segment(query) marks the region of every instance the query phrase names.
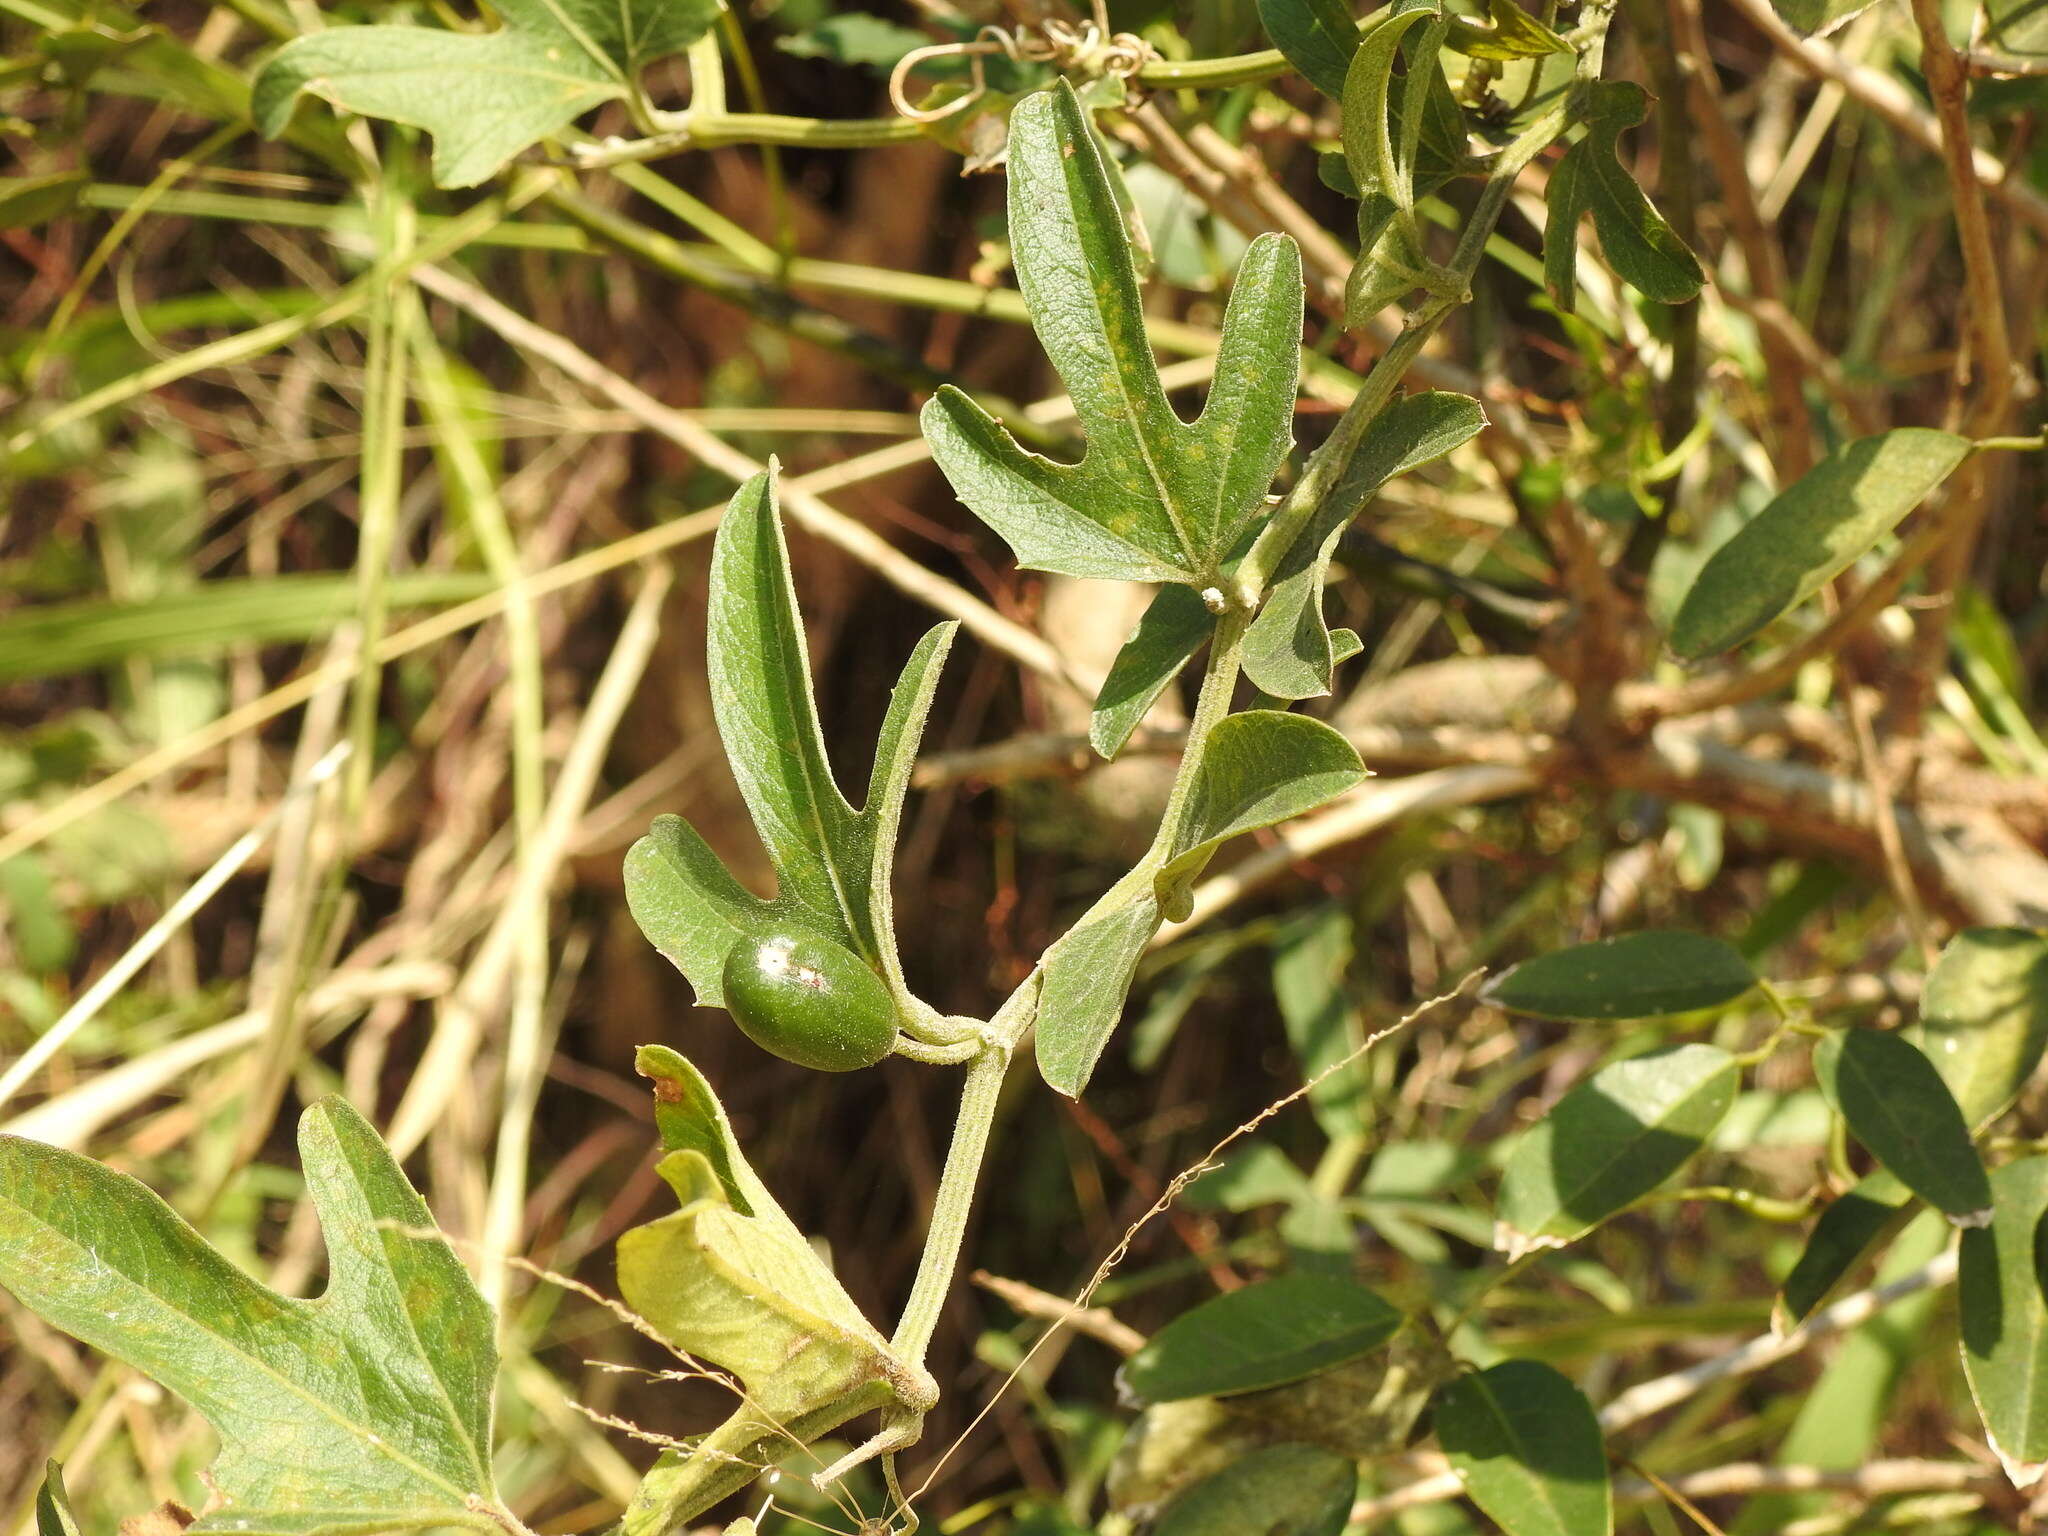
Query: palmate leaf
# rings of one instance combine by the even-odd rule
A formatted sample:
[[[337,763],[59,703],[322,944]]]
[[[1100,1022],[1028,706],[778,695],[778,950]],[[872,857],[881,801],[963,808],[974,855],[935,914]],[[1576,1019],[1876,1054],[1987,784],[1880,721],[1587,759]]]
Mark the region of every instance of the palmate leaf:
[[[298,1128],[305,1177],[328,1246],[330,1282],[316,1301],[284,1297],[243,1274],[142,1184],[70,1152],[15,1138],[0,1138],[0,1285],[57,1327],[147,1374],[193,1403],[223,1441],[210,1478],[225,1502],[192,1529],[246,1536],[333,1536],[445,1526],[492,1527],[491,1408],[496,1362],[493,1315],[370,1125],[338,1098],[308,1108]]]
[[[683,51],[717,21],[720,0],[496,0],[502,28],[481,35],[402,25],[336,27],[291,40],[266,64],[254,81],[251,109],[258,128],[268,137],[283,132],[300,92],[315,95],[344,110],[414,125],[434,135],[433,179],[444,188],[477,185],[511,158],[604,101],[627,97],[644,65]]]
[[[916,749],[956,624],[944,623],[927,632],[903,667],[881,730],[864,808],[853,811],[837,786],[827,760],[771,470],[748,481],[735,495],[717,534],[710,577],[709,668],[715,719],[738,785],[778,877],[774,899],[759,899],[734,880],[703,840],[680,817],[663,817],[628,853],[625,871],[627,902],[646,936],[686,975],[702,1004],[723,1005],[721,966],[739,937],[792,914],[864,957],[882,973],[901,1005],[908,1002],[895,943],[890,878],[901,810]]]
[[[686,1059],[666,1047],[648,1046],[638,1052],[636,1069],[654,1083],[656,1127],[665,1156],[658,1169],[679,1197],[679,1210],[622,1235],[617,1249],[620,1293],[638,1316],[678,1350],[733,1374],[745,1396],[727,1422],[691,1451],[665,1451],[626,1514],[623,1528],[633,1536],[653,1536],[675,1530],[751,1480],[762,1464],[861,1413],[891,1406],[918,1413],[937,1398],[929,1375],[898,1360],[750,1167],[709,1084]]]
[[[960,391],[944,386],[925,407],[921,421],[935,458],[962,501],[1007,540],[1022,566],[1084,577],[1216,585],[1224,559],[1246,527],[1264,512],[1271,481],[1290,445],[1304,297],[1298,250],[1286,236],[1266,235],[1253,242],[1239,269],[1226,313],[1208,405],[1194,423],[1182,422],[1165,396],[1147,338],[1130,244],[1099,145],[1072,87],[1063,82],[1020,103],[1011,119],[1009,155],[1009,227],[1015,267],[1037,334],[1075,404],[1088,446],[1079,464],[1060,464],[1023,450],[1000,424]]]

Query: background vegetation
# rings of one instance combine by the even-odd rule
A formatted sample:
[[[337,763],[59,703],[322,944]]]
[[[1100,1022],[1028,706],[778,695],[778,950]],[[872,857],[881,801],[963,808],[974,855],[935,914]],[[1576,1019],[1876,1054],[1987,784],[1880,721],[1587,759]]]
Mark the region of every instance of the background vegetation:
[[[500,1486],[537,1531],[596,1529],[630,1496],[653,1438],[700,1431],[719,1405],[593,1299],[504,1264],[511,1257],[612,1295],[611,1243],[662,1207],[634,1046],[674,1045],[716,1083],[755,1163],[872,1316],[907,1290],[957,1089],[915,1063],[830,1079],[766,1058],[692,994],[626,915],[620,859],[657,812],[683,812],[741,872],[767,876],[711,725],[703,646],[708,542],[733,484],[778,455],[828,741],[857,781],[901,658],[938,613],[967,621],[924,748],[896,881],[913,985],[940,1008],[979,1014],[1142,848],[1162,804],[1182,713],[1172,691],[1113,765],[1087,750],[1091,690],[1145,607],[1143,590],[1025,573],[933,471],[913,413],[950,380],[1065,452],[1070,421],[1009,277],[999,167],[1004,109],[1050,70],[997,58],[973,107],[924,128],[891,109],[886,73],[910,46],[1058,15],[1037,4],[743,5],[719,26],[726,109],[655,161],[567,167],[575,131],[477,190],[434,186],[425,136],[307,106],[275,142],[259,135],[248,82],[278,41],[323,23],[303,0],[0,0],[6,519],[0,547],[0,1123],[140,1175],[225,1251],[285,1291],[314,1289],[324,1261],[289,1133],[297,1106],[338,1087],[382,1128],[505,1317]],[[1754,991],[1680,1025],[1552,1022],[1464,990],[1232,1144],[1214,1173],[1137,1232],[1079,1328],[1025,1351],[1180,1173],[1315,1072],[1477,971],[1638,928],[1685,928],[1726,938],[1800,1018],[1887,1026],[1914,1020],[1928,964],[1963,926],[2048,926],[2048,752],[2036,723],[2048,652],[2038,354],[2048,277],[2048,39],[2023,8],[1629,0],[1608,33],[1604,77],[1647,86],[1653,109],[1619,151],[1710,277],[1697,298],[1650,304],[1617,282],[1588,223],[1575,312],[1544,291],[1546,156],[1526,170],[1470,283],[1409,377],[1478,396],[1493,425],[1436,467],[1393,483],[1337,550],[1330,614],[1365,643],[1315,711],[1344,730],[1380,777],[1360,792],[1237,851],[1147,956],[1127,1024],[1080,1102],[1013,1076],[967,1252],[989,1279],[953,1295],[929,1365],[948,1391],[907,1471],[940,1529],[1060,1532],[1153,1505],[1208,1454],[1165,1433],[1123,1455],[1118,1355],[1198,1299],[1331,1253],[1401,1304],[1478,1308],[1486,1328],[1444,1328],[1464,1358],[1551,1361],[1598,1401],[1770,1334],[1774,1300],[1824,1205],[1864,1172],[1800,1053],[1765,1061],[1688,1184],[1506,1274],[1487,1261],[1507,1140],[1597,1064],[1688,1031],[1740,1051],[1770,1037],[1780,1014]],[[1953,1292],[1938,1281],[1876,1317],[1700,1387],[1619,1441],[1623,1523],[1656,1530],[2033,1529],[1969,1409]],[[1394,313],[1346,327],[1354,204],[1317,163],[1338,141],[1335,105],[1273,54],[1205,78],[1175,65],[1267,48],[1250,0],[1113,7],[1155,51],[1128,106],[1100,118],[1152,247],[1147,311],[1169,384],[1198,400],[1227,282],[1250,235],[1277,227],[1301,242],[1310,288],[1299,446],[1312,449],[1394,331]],[[1681,668],[1660,643],[1706,553],[1845,440],[1912,424],[1997,440],[1806,609],[1722,668]],[[212,1436],[183,1405],[0,1300],[0,1523],[23,1527],[48,1454],[63,1458],[87,1530],[203,1489]],[[1377,1414],[1360,1524],[1419,1533],[1486,1528],[1406,1434],[1421,1399],[1379,1378],[1269,1412]],[[1894,1240],[1875,1279],[1925,1272],[1947,1229],[1929,1218]],[[2016,1154],[2048,1130],[2034,1083],[1986,1144]],[[348,6],[327,19],[471,24],[449,6]],[[682,56],[647,72],[655,104],[692,99]],[[849,1516],[786,1479],[783,1505],[839,1529]],[[1456,229],[1473,199],[1453,181],[1420,212]],[[959,59],[935,61],[912,94],[966,88]],[[636,131],[623,100],[586,120],[594,139]]]

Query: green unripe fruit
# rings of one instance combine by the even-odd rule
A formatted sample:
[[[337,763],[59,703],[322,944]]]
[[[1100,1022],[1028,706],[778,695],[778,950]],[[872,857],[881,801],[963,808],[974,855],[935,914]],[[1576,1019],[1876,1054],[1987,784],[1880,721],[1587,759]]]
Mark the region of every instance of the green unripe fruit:
[[[801,929],[787,928],[744,938],[728,955],[723,968],[724,1003],[740,1028],[762,1048],[792,1063],[822,1071],[847,1071],[872,1066],[889,1054],[896,1034],[894,1001],[881,979],[858,956],[832,940]]]

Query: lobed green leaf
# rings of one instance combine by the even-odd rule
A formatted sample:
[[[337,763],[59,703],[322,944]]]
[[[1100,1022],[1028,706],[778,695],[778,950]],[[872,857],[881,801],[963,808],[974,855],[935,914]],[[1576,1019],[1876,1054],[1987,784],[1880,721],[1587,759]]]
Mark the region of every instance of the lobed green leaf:
[[[1619,159],[1619,133],[1644,121],[1648,99],[1640,86],[1627,81],[1594,81],[1586,85],[1581,108],[1588,130],[1586,136],[1564,154],[1551,175],[1544,245],[1545,283],[1561,308],[1571,311],[1576,299],[1576,227],[1580,217],[1590,211],[1606,259],[1623,281],[1656,302],[1681,303],[1697,295],[1705,279],[1695,256],[1670,227]]]

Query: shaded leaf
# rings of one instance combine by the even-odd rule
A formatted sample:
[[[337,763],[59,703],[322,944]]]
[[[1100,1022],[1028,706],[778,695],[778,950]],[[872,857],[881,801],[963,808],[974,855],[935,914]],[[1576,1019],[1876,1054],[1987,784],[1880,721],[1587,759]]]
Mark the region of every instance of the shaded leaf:
[[[1358,27],[1349,7],[1340,0],[1258,0],[1258,14],[1266,35],[1291,65],[1324,94],[1340,100],[1343,95],[1346,69],[1359,44]]]
[[[1599,1421],[1589,1402],[1570,1380],[1550,1366],[1531,1360],[1510,1360],[1455,1380],[1437,1399],[1433,1419],[1438,1440],[1472,1500],[1510,1536],[1605,1536],[1614,1527],[1610,1479]]]
[[[1352,915],[1341,907],[1327,906],[1312,913],[1307,921],[1292,925],[1275,945],[1272,972],[1274,997],[1304,1079],[1316,1083],[1308,1092],[1309,1104],[1326,1136],[1333,1138],[1365,1134],[1369,1084],[1363,1060],[1314,1080],[1354,1051],[1364,1038],[1362,1020],[1344,984],[1355,951]]]
[[[482,35],[403,25],[332,27],[291,40],[268,61],[254,81],[250,110],[260,131],[273,138],[285,130],[300,92],[317,96],[340,109],[417,126],[434,137],[433,174],[440,187],[478,185],[523,150],[605,101],[627,97],[644,65],[683,51],[718,20],[719,0],[497,0],[502,27]]]
[[[1424,392],[1390,404],[1366,430],[1346,470],[1280,562],[1263,603],[1245,635],[1243,669],[1258,687],[1275,698],[1302,698],[1329,694],[1336,660],[1333,639],[1322,610],[1328,567],[1343,532],[1388,481],[1441,457],[1472,438],[1487,424],[1479,402],[1452,392]]]
[[[1172,916],[1172,893],[1185,887],[1221,843],[1245,832],[1275,824],[1319,806],[1362,783],[1367,774],[1355,748],[1335,729],[1310,717],[1272,710],[1252,710],[1224,717],[1211,731],[1191,781],[1168,856],[1157,876],[1157,890]]]
[[[1992,1219],[1989,1226],[1962,1234],[1959,1258],[1959,1311],[1964,1369],[1986,1434],[2012,1482],[2019,1487],[2033,1486],[2048,1469],[2048,1304],[2043,1295],[2043,1219],[2048,1216],[2048,1158],[2036,1156],[2006,1164],[1990,1176]]]
[[[1563,1096],[1547,1115],[1519,1139],[1505,1167],[1497,1204],[1496,1246],[1515,1256],[1535,1248],[1563,1246],[1657,1187],[1704,1145],[1733,1103],[1740,1073],[1736,1059],[1714,1046],[1689,1044],[1654,1051],[1604,1066]]]
[[[936,459],[962,501],[1009,542],[1023,566],[1087,577],[1213,585],[1239,535],[1265,511],[1267,493],[1290,444],[1304,299],[1298,250],[1287,237],[1268,234],[1253,242],[1238,271],[1224,319],[1216,370],[1204,411],[1194,423],[1182,422],[1167,399],[1150,349],[1127,232],[1098,143],[1070,86],[1063,82],[1018,104],[1010,122],[1009,227],[1015,268],[1037,335],[1073,400],[1088,446],[1079,464],[1060,464],[1026,451],[979,404],[947,385],[926,404],[921,422]]]
[[[1173,1503],[1154,1528],[1154,1536],[1341,1536],[1357,1491],[1357,1469],[1352,1459],[1321,1447],[1299,1444],[1286,1444],[1254,1450],[1195,1485]]]
[[[226,1502],[192,1529],[249,1536],[298,1536],[455,1526],[495,1529],[489,1434],[496,1359],[493,1316],[372,1127],[337,1097],[308,1108],[299,1124],[299,1151],[328,1248],[329,1284],[320,1299],[282,1297],[241,1273],[145,1186],[75,1154],[16,1138],[0,1138],[0,1284],[57,1327],[146,1373],[191,1402],[219,1433],[223,1447],[209,1478]]]
[[[785,53],[802,58],[819,58],[887,73],[908,53],[931,42],[928,35],[866,12],[847,12],[827,16],[801,32],[778,40],[776,46]]]
[[[1161,920],[1160,902],[1151,887],[1151,870],[1142,865],[1117,884],[1082,921],[1045,951],[1035,1042],[1036,1060],[1047,1084],[1070,1097],[1079,1096],[1121,1018],[1136,967]]]
[[[1782,20],[1799,32],[1812,35],[1827,35],[1872,6],[1876,0],[1773,0],[1773,6]],[[1987,7],[1987,13],[1995,22],[1998,6]]]
[[[1677,930],[1648,930],[1567,948],[1523,963],[1488,982],[1482,996],[1501,1007],[1540,1017],[1570,1021],[1638,1019],[1722,1006],[1748,993],[1758,981],[1750,966],[1732,946],[1708,936]]]
[[[1640,86],[1626,81],[1593,81],[1586,86],[1581,110],[1588,129],[1586,136],[1566,152],[1551,174],[1544,244],[1545,282],[1561,309],[1572,310],[1576,296],[1576,225],[1582,213],[1591,212],[1604,256],[1622,280],[1656,302],[1679,303],[1696,296],[1705,279],[1695,256],[1666,222],[1619,159],[1619,133],[1644,121],[1648,99]]]
[[[1829,1035],[1814,1051],[1814,1069],[1821,1086],[1846,1119],[1851,1134],[1911,1190],[1960,1224],[1979,1224],[1991,1201],[1987,1177],[1957,1103],[1928,1057],[1899,1035],[1874,1029],[1852,1028]]]
[[[1866,1176],[1822,1210],[1795,1265],[1781,1286],[1778,1306],[1785,1327],[1804,1321],[1831,1295],[1880,1241],[1903,1226],[1913,1204],[1912,1192],[1890,1172],[1881,1167]]]
[[[1981,1130],[2011,1106],[2041,1060],[2048,1038],[2048,935],[2031,929],[1978,927],[1964,930],[1952,938],[1928,975],[1920,1003],[1920,1021],[1901,1032],[1931,1059],[1973,1131]]]
[[[662,814],[629,850],[624,863],[624,888],[630,912],[647,940],[687,977],[701,1005],[723,1006],[722,968],[727,955],[743,936],[759,928],[776,914],[773,906],[752,895],[729,874],[721,860],[681,816]]]
[[[1667,642],[1680,658],[1696,659],[1733,649],[1809,598],[1887,534],[1959,465],[1972,446],[1966,439],[1938,430],[1908,427],[1856,440],[1839,447],[1791,486],[1780,492],[1762,511],[1708,558],[1681,604]]]
[[[37,1492],[35,1511],[37,1536],[82,1536],[71,1506],[60,1463],[48,1459],[44,1479]]]
[[[1118,653],[1096,698],[1090,722],[1090,744],[1105,759],[1115,759],[1163,692],[1213,632],[1217,619],[1193,588],[1171,584],[1160,589]]]
[[[84,171],[67,171],[47,175],[0,178],[0,229],[32,227],[48,223],[69,213],[91,182],[91,177]]]
[[[1294,1271],[1210,1298],[1158,1330],[1119,1370],[1119,1385],[1140,1400],[1157,1403],[1254,1391],[1296,1381],[1359,1357],[1383,1345],[1401,1326],[1403,1315],[1374,1292],[1347,1277],[1318,1272]]]

